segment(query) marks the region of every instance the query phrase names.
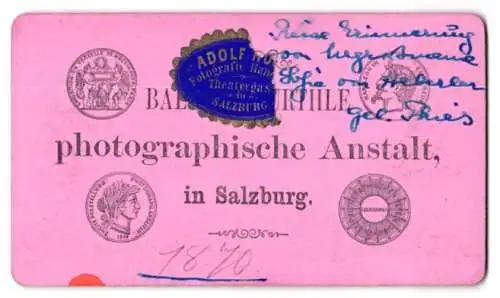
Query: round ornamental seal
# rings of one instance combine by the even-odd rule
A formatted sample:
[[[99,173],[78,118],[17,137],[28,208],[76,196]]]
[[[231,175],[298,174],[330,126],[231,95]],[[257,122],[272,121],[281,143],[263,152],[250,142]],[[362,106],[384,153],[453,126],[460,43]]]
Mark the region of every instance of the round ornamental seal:
[[[77,58],[71,66],[68,72],[66,84],[67,92],[72,103],[81,113],[91,118],[98,119],[109,119],[117,116],[125,112],[133,102],[136,96],[137,76],[136,72],[132,64],[126,56],[114,50],[100,48],[90,50],[84,53]]]
[[[88,193],[85,206],[87,218],[91,226],[96,233],[108,241],[119,242],[130,242],[139,238],[149,230],[155,220],[157,209],[157,205],[155,195],[152,189],[144,179],[133,173],[121,172],[114,172],[100,178],[93,184]]]
[[[422,63],[417,60],[401,60],[395,61],[378,59],[370,61],[364,68],[360,76],[360,81],[367,83],[359,86],[359,92],[361,100],[364,106],[369,112],[374,113],[383,108],[390,112],[401,112],[417,105],[410,101],[417,101],[422,103],[426,103],[429,97],[430,89],[430,85],[421,83],[429,78],[428,72]],[[400,120],[398,117],[392,120]]]
[[[409,198],[406,192],[400,184],[392,178],[378,174],[369,174],[356,179],[349,184],[342,193],[339,205],[339,214],[342,226],[350,237],[363,244],[370,245],[382,245],[394,240],[402,233],[409,223],[410,215],[410,203]]]

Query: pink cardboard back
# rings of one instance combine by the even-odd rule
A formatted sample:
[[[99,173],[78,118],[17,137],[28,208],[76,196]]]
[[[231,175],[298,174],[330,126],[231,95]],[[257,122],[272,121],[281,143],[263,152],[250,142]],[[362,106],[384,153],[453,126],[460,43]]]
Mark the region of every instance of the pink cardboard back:
[[[426,285],[475,284],[485,276],[486,90],[485,26],[479,16],[468,14],[362,14],[312,13],[280,14],[202,13],[157,14],[23,14],[13,22],[12,87],[12,274],[21,285],[284,285]]]

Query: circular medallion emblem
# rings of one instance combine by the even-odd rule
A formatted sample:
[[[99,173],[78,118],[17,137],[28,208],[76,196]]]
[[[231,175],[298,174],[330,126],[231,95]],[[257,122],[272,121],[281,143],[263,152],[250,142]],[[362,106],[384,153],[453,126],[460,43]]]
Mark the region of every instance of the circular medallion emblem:
[[[66,86],[69,97],[74,106],[83,114],[91,118],[98,119],[109,119],[120,115],[126,111],[133,102],[136,96],[137,77],[136,72],[132,64],[126,56],[112,49],[92,49],[79,56],[70,67],[67,77]]]
[[[106,240],[116,242],[130,242],[139,238],[149,230],[155,220],[157,209],[157,205],[155,195],[152,189],[147,182],[136,174],[124,172],[114,172],[102,177],[95,182],[90,189],[86,201],[86,213],[88,221],[95,232]]]
[[[372,245],[380,245],[385,244],[399,237],[409,223],[410,215],[410,203],[409,198],[406,192],[400,184],[392,178],[378,174],[369,174],[356,179],[349,184],[342,193],[339,205],[339,214],[342,226],[350,237],[363,244]]]
[[[383,108],[390,112],[400,112],[418,105],[410,101],[417,101],[425,104],[429,98],[430,88],[429,84],[421,84],[422,79],[428,79],[429,77],[427,70],[421,62],[417,60],[401,60],[395,61],[379,59],[377,60],[371,60],[364,68],[359,80],[366,83],[366,85],[359,85],[359,91],[360,97],[363,104],[367,111],[374,113]],[[398,116],[391,120],[401,120]]]

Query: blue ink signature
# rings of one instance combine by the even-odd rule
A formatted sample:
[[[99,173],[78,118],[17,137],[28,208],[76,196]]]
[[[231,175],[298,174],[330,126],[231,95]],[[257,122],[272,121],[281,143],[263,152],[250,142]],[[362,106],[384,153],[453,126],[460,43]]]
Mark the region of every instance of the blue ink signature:
[[[413,60],[418,59],[441,60],[463,62],[473,66],[479,66],[475,61],[475,57],[471,55],[467,55],[460,57],[444,54],[440,52],[424,53],[408,53],[405,45],[401,45],[390,51],[377,55],[370,52],[370,50],[352,52],[346,48],[344,51],[335,50],[335,42],[331,42],[326,50],[321,52],[321,54],[325,54],[327,59],[349,59],[354,60],[351,66],[351,71],[355,73],[360,73],[363,69],[363,60],[391,59],[395,58],[401,60],[408,59]]]
[[[406,32],[363,32],[356,28],[351,28],[348,20],[341,20],[338,25],[345,32],[345,36],[349,38],[365,39],[366,38],[393,38],[424,37],[447,38],[459,38],[464,40],[459,46],[459,51],[465,55],[470,55],[472,52],[472,38],[475,34],[472,32],[465,32],[456,31],[461,28],[456,24],[450,24],[446,25],[447,31],[438,32],[429,30],[425,28],[421,29],[412,29]],[[369,25],[364,27],[370,31],[373,28]]]
[[[313,71],[307,70],[301,74],[300,68],[295,66],[284,68],[279,71],[280,78],[280,82],[285,85],[290,84],[296,84],[295,88],[293,88],[290,98],[295,101],[296,101],[294,93],[295,91],[299,91],[299,97],[298,101],[305,101],[306,91],[307,87],[326,87],[326,84],[322,81],[314,81],[308,80],[312,77]],[[317,73],[321,74],[321,70],[318,66],[314,69]]]
[[[406,77],[396,78],[392,78],[385,76],[381,77],[380,82],[377,82],[377,89],[383,89],[388,86],[392,88],[398,85],[407,86],[418,86],[425,85],[442,89],[451,88],[470,87],[472,90],[477,91],[486,90],[486,88],[481,86],[477,86],[475,82],[464,81],[457,76],[453,76],[446,81],[445,83],[445,79],[439,78],[436,80],[426,78],[424,74],[418,74],[414,80],[410,80],[410,79]],[[356,79],[339,78],[337,82],[337,86],[341,87],[348,83],[349,83],[354,87],[361,86],[365,88],[369,88],[368,82],[364,81],[354,80]]]
[[[290,29],[291,23],[286,19],[282,18],[275,21],[274,25],[279,31],[276,33],[269,32],[268,34],[275,40],[279,40],[280,38],[287,39],[304,39],[323,40],[327,40],[330,33],[325,31],[319,32],[311,32],[309,33],[302,31],[302,27],[312,24],[313,22],[312,20],[308,19],[303,20],[299,25],[298,28],[299,31],[293,31]]]
[[[162,275],[147,274],[143,273],[138,273],[138,276],[148,279],[166,279],[178,281],[194,281],[217,282],[266,282],[268,278],[213,278],[191,277],[182,277]]]
[[[403,111],[399,118],[404,121],[408,122],[413,120],[420,121],[418,120],[440,122],[453,122],[462,121],[462,125],[467,126],[473,125],[474,121],[471,115],[470,115],[464,110],[460,116],[454,116],[448,112],[441,115],[431,115],[431,106],[419,101],[408,100],[403,105]],[[346,112],[353,117],[350,122],[350,131],[355,132],[358,130],[361,120],[381,120],[391,122],[392,119],[384,117],[395,112],[382,108],[380,109],[374,114],[368,111],[364,111],[362,108],[356,107],[349,107]],[[458,107],[458,103],[454,101],[454,106]],[[411,106],[412,104],[417,106]]]

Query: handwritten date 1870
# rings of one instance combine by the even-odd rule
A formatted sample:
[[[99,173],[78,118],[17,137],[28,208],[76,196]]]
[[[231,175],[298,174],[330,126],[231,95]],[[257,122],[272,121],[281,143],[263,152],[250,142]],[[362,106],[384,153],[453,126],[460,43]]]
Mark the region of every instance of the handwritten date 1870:
[[[166,259],[158,275],[164,275],[170,269],[180,268],[183,273],[190,273],[208,278],[212,278],[221,275],[230,275],[239,276],[251,265],[252,257],[252,251],[249,249],[245,249],[238,245],[231,247],[224,242],[220,247],[212,247],[209,245],[181,245],[174,249],[169,251],[163,251],[159,253],[166,258]],[[209,253],[217,250],[217,255],[214,260],[214,255]]]

